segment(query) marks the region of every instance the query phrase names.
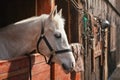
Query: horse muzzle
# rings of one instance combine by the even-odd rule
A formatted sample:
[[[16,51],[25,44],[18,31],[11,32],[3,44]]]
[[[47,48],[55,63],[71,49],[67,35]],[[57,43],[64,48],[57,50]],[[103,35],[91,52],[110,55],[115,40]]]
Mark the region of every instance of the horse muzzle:
[[[63,68],[66,74],[67,74],[72,71],[73,71],[74,65],[73,63],[69,66],[65,64],[62,64],[62,68]]]

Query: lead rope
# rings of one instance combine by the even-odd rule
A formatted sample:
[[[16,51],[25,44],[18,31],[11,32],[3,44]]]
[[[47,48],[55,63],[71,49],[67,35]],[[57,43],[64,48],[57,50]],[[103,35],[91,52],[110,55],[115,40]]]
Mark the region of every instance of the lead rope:
[[[29,63],[29,76],[30,80],[32,80],[32,64],[31,55],[29,54],[24,54],[28,57]]]
[[[32,80],[32,65],[31,54],[33,54],[37,51],[36,50],[32,50],[34,51],[30,52],[30,54],[24,54],[28,57],[29,63],[29,76],[30,80]]]
[[[32,62],[31,57],[32,56],[28,55],[29,63],[29,71],[30,75],[29,73],[30,80],[32,80]]]

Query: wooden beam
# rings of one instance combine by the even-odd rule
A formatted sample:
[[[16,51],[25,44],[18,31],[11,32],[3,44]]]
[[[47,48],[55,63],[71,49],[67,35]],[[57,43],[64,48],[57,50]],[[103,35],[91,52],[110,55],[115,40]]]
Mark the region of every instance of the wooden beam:
[[[108,29],[106,29],[105,32],[105,50],[104,57],[105,55],[104,64],[104,80],[108,80]]]
[[[49,14],[54,7],[55,3],[54,4],[54,0],[36,0],[36,14],[37,16],[43,14]]]

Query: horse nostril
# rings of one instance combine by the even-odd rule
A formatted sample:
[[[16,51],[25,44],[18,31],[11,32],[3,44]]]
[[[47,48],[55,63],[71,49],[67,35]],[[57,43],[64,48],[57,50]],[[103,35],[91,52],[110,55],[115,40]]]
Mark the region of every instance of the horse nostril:
[[[66,64],[62,64],[63,69],[68,70],[68,66],[67,68]]]
[[[73,68],[74,66],[73,62],[71,67]]]
[[[74,68],[75,66],[73,62],[71,65],[71,68]]]
[[[73,70],[74,66],[74,63],[72,63],[71,66],[67,66],[66,64],[62,64],[63,69],[69,71]]]

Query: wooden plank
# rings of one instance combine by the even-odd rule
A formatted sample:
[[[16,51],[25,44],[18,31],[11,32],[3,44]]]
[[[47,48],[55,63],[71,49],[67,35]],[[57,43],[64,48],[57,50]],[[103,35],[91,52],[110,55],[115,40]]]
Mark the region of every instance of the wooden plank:
[[[29,80],[29,74],[27,73],[28,74],[25,73],[23,74],[17,75],[9,78],[7,79],[1,79],[4,80]]]
[[[21,69],[17,71],[12,72],[8,72],[0,74],[0,78],[1,80],[6,79],[10,77],[15,76],[19,74],[26,73],[28,70],[28,68],[24,69]]]
[[[70,76],[71,79],[69,80],[81,80],[81,72],[77,72],[76,74],[76,72],[72,72]]]
[[[2,79],[15,76],[26,73],[28,74],[29,70],[29,61],[27,57],[25,56],[18,58],[7,61],[0,61],[3,63],[0,63],[0,79]],[[38,54],[36,54],[31,56],[32,62],[32,66],[31,64],[32,68],[32,72],[33,76],[35,74],[42,73],[43,75],[45,70],[46,71],[49,73],[50,76],[50,66],[46,64],[46,62],[42,59],[45,59]]]
[[[105,52],[104,55],[105,53],[104,57],[105,55],[104,64],[104,80],[108,80],[108,29],[106,29],[105,32]]]
[[[81,72],[77,72],[79,73],[76,73],[75,80],[81,80]]]
[[[47,70],[43,72],[38,72],[38,73],[33,75],[32,78],[32,80],[50,80],[50,74]],[[11,78],[3,79],[6,80],[29,80],[29,73],[27,72],[28,73],[24,73],[10,77]],[[0,80],[1,80],[1,79],[0,78]]]
[[[9,72],[17,70],[23,68],[27,66],[29,66],[29,58],[28,60],[27,56],[24,56],[20,57],[13,59],[6,61],[8,60],[1,60],[0,63],[0,73]],[[35,54],[31,56],[32,62],[32,64],[35,64],[40,63],[45,61],[44,58],[45,57],[43,57],[38,54]],[[18,67],[18,65],[19,65],[19,66]]]
[[[60,65],[56,64],[53,65],[55,65],[54,69],[55,68],[54,80],[81,80],[81,72],[75,73],[77,72],[73,72],[70,74],[71,73],[67,74],[66,74],[63,70]]]
[[[57,64],[55,64],[55,77],[54,75],[55,79],[56,80],[72,80],[70,78],[70,74],[65,74],[61,67],[62,66],[60,66]]]
[[[51,80],[50,77],[50,73],[47,71],[45,71],[43,72],[32,76],[34,77],[31,79],[36,80]]]
[[[74,75],[76,76],[71,75],[71,79],[70,80],[81,80],[81,72],[78,72]],[[73,78],[74,79],[72,79],[72,78]]]

